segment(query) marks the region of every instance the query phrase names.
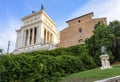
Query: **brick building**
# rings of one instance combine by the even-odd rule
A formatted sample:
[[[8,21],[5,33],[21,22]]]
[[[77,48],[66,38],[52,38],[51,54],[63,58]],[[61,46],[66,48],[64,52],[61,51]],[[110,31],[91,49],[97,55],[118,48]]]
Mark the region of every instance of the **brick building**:
[[[104,24],[107,24],[107,22],[106,18],[94,18],[94,19],[92,18],[94,14],[93,13],[93,12],[86,14],[82,16],[72,19],[67,21],[68,25],[68,27],[64,29],[60,32],[60,47],[66,47],[70,46],[84,43],[85,39],[90,37],[93,33],[94,28],[95,30],[94,26],[100,21],[103,21]]]

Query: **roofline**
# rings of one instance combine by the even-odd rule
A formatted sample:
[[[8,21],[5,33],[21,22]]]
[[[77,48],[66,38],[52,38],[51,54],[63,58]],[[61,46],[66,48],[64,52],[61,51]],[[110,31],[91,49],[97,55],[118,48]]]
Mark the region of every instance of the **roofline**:
[[[92,20],[96,19],[94,20],[99,19],[107,19],[107,17],[103,17],[99,18],[95,18]]]
[[[60,33],[68,28],[68,27],[65,28],[60,31]]]
[[[21,19],[22,21],[27,19],[32,16],[36,15],[42,12],[43,11],[37,11],[33,13],[26,16]]]
[[[16,32],[21,31],[21,29],[17,29],[19,30],[16,30]]]
[[[77,17],[70,20],[66,21],[67,23],[76,19],[86,16],[90,14],[92,14],[92,16],[94,16],[93,12],[90,12],[90,13]]]
[[[48,15],[47,14],[43,9],[42,11],[44,15],[46,15],[47,18],[51,20],[50,21],[55,25],[56,28],[56,24],[52,18]]]
[[[52,23],[56,26],[55,22],[51,19],[51,16],[50,18],[44,10],[39,10],[41,11],[37,11],[31,14],[26,16],[21,19],[22,21],[28,19],[28,18],[38,14],[43,13]]]

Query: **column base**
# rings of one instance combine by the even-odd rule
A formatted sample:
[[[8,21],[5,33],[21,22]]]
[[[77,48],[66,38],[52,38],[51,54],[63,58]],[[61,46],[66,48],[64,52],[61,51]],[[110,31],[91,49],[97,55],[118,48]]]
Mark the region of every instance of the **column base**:
[[[39,44],[35,44],[37,45],[34,45],[23,47],[13,51],[13,54],[17,54],[30,52],[40,50],[51,50],[57,48],[55,45],[47,44],[43,45]]]

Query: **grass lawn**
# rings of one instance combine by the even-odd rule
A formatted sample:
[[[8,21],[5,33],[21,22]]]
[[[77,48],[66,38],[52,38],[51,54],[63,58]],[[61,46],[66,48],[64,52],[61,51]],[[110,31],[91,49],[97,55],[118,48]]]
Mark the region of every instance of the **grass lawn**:
[[[115,76],[120,75],[120,65],[111,66],[114,67],[110,69],[106,69],[102,70],[99,68],[94,69],[90,70],[77,73],[75,73],[66,77],[63,77],[61,81],[59,82],[92,82],[98,80],[105,79],[106,78]]]

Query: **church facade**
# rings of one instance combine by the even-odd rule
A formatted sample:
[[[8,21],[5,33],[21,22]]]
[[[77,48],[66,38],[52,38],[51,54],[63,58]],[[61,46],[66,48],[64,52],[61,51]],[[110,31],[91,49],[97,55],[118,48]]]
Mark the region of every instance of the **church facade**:
[[[64,29],[60,32],[60,47],[67,47],[79,44],[83,44],[84,43],[86,38],[90,38],[92,35],[95,28],[94,28],[96,24],[100,21],[101,21],[106,25],[107,25],[107,21],[106,18],[93,18],[93,14],[94,16],[93,12],[86,14],[82,16],[72,19],[67,21],[68,25],[68,27]]]
[[[52,19],[48,16],[44,10],[41,10],[36,12],[33,11],[32,14],[29,15],[24,17],[25,18],[22,18],[23,25],[20,29],[16,30],[17,34],[16,45],[15,49],[13,53],[17,54],[23,52],[28,52],[36,50],[48,50],[56,48],[56,46],[60,41],[60,34],[58,30],[57,32],[56,25]]]

